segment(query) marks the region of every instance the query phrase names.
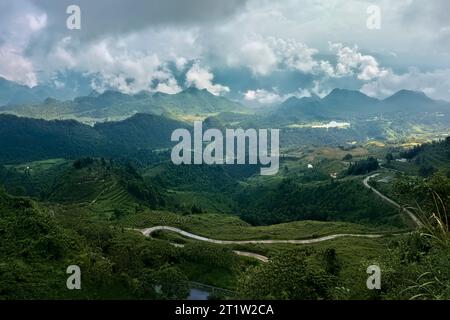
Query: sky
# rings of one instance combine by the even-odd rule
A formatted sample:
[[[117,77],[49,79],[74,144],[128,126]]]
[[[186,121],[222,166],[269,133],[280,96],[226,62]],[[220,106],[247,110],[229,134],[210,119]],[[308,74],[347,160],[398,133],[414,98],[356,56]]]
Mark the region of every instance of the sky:
[[[435,99],[450,100],[450,2],[446,0],[277,0],[229,0],[225,1],[205,0],[130,0],[126,1],[112,0],[0,0],[0,76],[28,86],[49,85],[60,87],[68,85],[67,77],[74,76],[89,79],[90,88],[99,92],[111,89],[131,94],[144,90],[174,94],[188,87],[196,87],[255,106],[266,106],[280,103],[289,97],[324,96],[335,88],[358,90],[372,97],[384,98],[402,89],[421,91]],[[66,22],[72,15],[66,11],[71,4],[80,7],[80,29],[69,29]]]

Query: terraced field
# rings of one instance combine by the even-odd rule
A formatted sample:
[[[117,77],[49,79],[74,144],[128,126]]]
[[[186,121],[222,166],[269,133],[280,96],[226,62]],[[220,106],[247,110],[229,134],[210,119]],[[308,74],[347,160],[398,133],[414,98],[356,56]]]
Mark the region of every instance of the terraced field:
[[[96,211],[107,213],[112,213],[116,209],[127,211],[134,211],[136,200],[117,180],[112,180],[103,186],[105,188],[88,204]]]

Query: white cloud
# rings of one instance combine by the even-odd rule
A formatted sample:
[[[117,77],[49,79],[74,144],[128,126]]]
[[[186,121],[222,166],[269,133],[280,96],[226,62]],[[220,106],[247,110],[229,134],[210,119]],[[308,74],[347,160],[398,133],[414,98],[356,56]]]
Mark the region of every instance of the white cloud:
[[[15,48],[8,45],[3,45],[5,46],[0,46],[0,76],[12,81],[32,87],[38,84],[37,77],[32,62],[22,56],[21,48]]]
[[[379,77],[386,73],[385,69],[379,67],[377,60],[372,56],[359,53],[357,45],[351,48],[340,43],[330,43],[330,50],[336,52],[337,62],[335,69],[335,76],[338,77],[350,76],[356,73],[358,80],[369,81]]]
[[[156,92],[160,92],[170,94],[175,94],[180,92],[181,91],[182,91],[181,87],[180,87],[177,82],[174,78],[170,78],[165,82],[159,82],[155,89]]]
[[[302,43],[296,41],[292,39],[285,39],[277,38],[270,37],[268,40],[275,53],[278,58],[279,62],[285,65],[289,69],[297,70],[306,73],[315,73],[315,69],[319,66],[319,62],[313,57],[318,53],[317,49],[310,48],[306,45]]]
[[[143,90],[150,91],[159,91],[167,93],[176,93],[181,90],[176,80],[166,66],[165,62],[161,60],[157,54],[137,50],[129,51],[126,42],[117,41],[114,39],[106,39],[77,49],[77,43],[68,36],[60,41],[54,51],[50,56],[56,69],[67,67],[71,69],[77,70],[85,74],[94,76],[92,83],[92,88],[97,91],[102,92],[109,89],[114,89],[129,94],[133,94]]]
[[[291,38],[262,37],[262,35],[252,34],[244,37],[244,42],[240,44],[233,44],[231,40],[231,48],[225,49],[222,54],[226,55],[226,60],[228,65],[233,67],[242,66],[249,68],[255,76],[265,76],[276,70],[295,70],[305,74],[328,74],[332,73],[333,69],[328,61],[320,60],[314,57],[320,52],[316,49],[308,46]],[[237,45],[237,49],[232,48]]]
[[[206,89],[211,93],[215,95],[221,95],[229,92],[231,90],[226,86],[218,84],[213,84],[214,75],[206,68],[201,67],[197,61],[190,69],[186,74],[186,86],[193,86],[199,89]]]
[[[262,89],[258,89],[256,90],[248,90],[244,95],[244,99],[247,101],[253,101],[257,102],[261,104],[272,104],[279,103],[283,101],[283,97],[281,97],[278,93],[274,92],[272,92]]]
[[[280,92],[286,92],[287,82],[300,80],[299,86],[308,87],[322,95],[328,87],[366,82],[364,89],[377,95],[383,95],[403,85],[409,88],[421,88],[436,97],[447,97],[447,80],[440,72],[446,74],[450,64],[449,46],[450,22],[448,15],[450,5],[448,0],[435,0],[427,2],[416,0],[380,0],[376,2],[382,7],[382,30],[376,31],[366,29],[367,8],[373,0],[282,0],[278,1],[260,0],[236,1],[219,5],[200,0],[185,6],[184,10],[172,10],[172,5],[162,5],[154,1],[137,1],[131,13],[124,9],[124,5],[118,0],[107,6],[101,1],[82,1],[84,31],[77,33],[65,30],[64,2],[50,1],[15,0],[0,2],[0,75],[15,81],[32,86],[50,79],[53,73],[67,69],[95,75],[94,87],[100,90],[110,88],[132,93],[141,90],[176,92],[181,88],[167,66],[176,65],[177,75],[189,72],[188,84],[207,89],[215,94],[223,94],[243,83],[246,88],[280,88]],[[199,61],[221,72],[229,83],[213,84],[214,75],[206,68],[197,67],[189,69],[189,61]],[[402,68],[416,65],[428,70],[443,69],[430,72],[411,72],[401,75],[390,72],[385,60]],[[285,95],[266,89],[267,93],[259,92],[259,101],[271,101]],[[252,73],[250,77],[233,82],[232,76],[246,77],[248,72],[240,72],[247,67]],[[329,54],[329,40],[336,59],[326,58],[324,54]],[[359,46],[342,45],[342,41]],[[397,57],[391,57],[390,52],[396,52]],[[209,14],[204,16],[205,4]],[[227,74],[229,66],[235,70]]]
[[[188,60],[186,58],[182,57],[176,57],[174,58],[176,67],[178,71],[183,71],[185,68],[188,62]]]
[[[313,83],[314,85],[312,89],[311,90],[312,93],[320,97],[321,98],[323,98],[328,95],[331,91],[332,90],[323,89],[322,86],[321,82],[319,80],[315,80]]]
[[[218,56],[226,61],[227,65],[231,67],[247,67],[252,71],[254,75],[264,76],[272,72],[277,67],[277,58],[268,43],[261,38],[254,35],[236,39],[231,36],[228,38],[229,35],[221,35],[224,36],[229,47],[225,47],[222,51],[217,52]],[[220,50],[218,46],[216,50]]]
[[[397,74],[390,70],[386,72],[376,80],[368,83],[362,86],[361,91],[370,96],[381,98],[384,98],[391,95],[400,90],[405,89],[424,92],[430,97],[436,99],[440,99],[450,101],[450,69],[445,69],[426,72],[422,72],[415,68],[411,68],[407,73],[401,74]]]
[[[33,31],[38,31],[46,27],[47,23],[47,14],[44,13],[39,15],[33,14],[28,14],[25,16],[28,21],[29,28]]]
[[[43,12],[37,12],[33,6],[19,0],[16,2],[0,2],[0,76],[15,82],[32,87],[38,85],[38,80],[35,68],[32,59],[26,56],[26,50],[32,38],[47,26],[47,15]]]
[[[255,90],[249,90],[244,93],[244,100],[251,102],[256,102],[263,105],[271,105],[281,103],[291,97],[303,98],[304,97],[311,97],[311,92],[306,89],[299,89],[297,92],[281,95],[275,90],[274,91],[270,91],[263,89],[257,89]]]

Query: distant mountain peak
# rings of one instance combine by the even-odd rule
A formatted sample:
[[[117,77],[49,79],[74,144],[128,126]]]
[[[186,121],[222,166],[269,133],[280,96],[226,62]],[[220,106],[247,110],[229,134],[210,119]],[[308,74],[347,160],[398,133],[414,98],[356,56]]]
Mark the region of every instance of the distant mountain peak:
[[[115,97],[130,96],[127,94],[123,93],[119,91],[113,90],[107,90],[98,96],[101,97]]]
[[[187,88],[180,93],[197,94],[202,94],[213,95],[206,89],[200,89],[196,87],[192,87]]]
[[[297,103],[301,100],[300,99],[294,96],[292,96],[288,98],[282,103],[284,104],[288,104]]]
[[[425,99],[430,99],[424,92],[420,91],[416,91],[404,89],[403,89],[401,90],[400,90],[391,96],[386,99],[388,99],[396,97],[413,97]]]
[[[45,99],[43,103],[45,105],[57,104],[59,101],[56,99],[52,97],[49,97]]]
[[[325,99],[333,97],[363,97],[371,99],[374,99],[372,98],[371,98],[365,94],[357,90],[350,90],[346,89],[334,88],[325,98]]]

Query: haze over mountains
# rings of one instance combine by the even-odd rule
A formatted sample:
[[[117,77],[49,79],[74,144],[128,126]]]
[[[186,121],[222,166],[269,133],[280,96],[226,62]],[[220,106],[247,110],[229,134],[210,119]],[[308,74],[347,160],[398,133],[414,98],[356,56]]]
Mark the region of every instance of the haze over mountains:
[[[101,94],[94,92],[86,96],[77,97],[72,100],[61,100],[57,98],[67,94],[45,87],[29,88],[0,78],[0,112],[13,114],[26,117],[49,119],[76,119],[84,122],[93,123],[99,121],[124,119],[136,113],[147,113],[183,119],[187,116],[206,116],[225,112],[242,113],[255,113],[269,114],[271,124],[274,121],[283,125],[305,121],[338,120],[363,119],[377,117],[389,119],[400,117],[410,119],[425,120],[430,117],[437,121],[449,119],[450,107],[450,102],[433,100],[421,92],[402,90],[382,101],[368,96],[358,91],[335,89],[322,99],[317,96],[301,98],[291,97],[278,106],[261,110],[255,110],[221,96],[214,95],[205,89],[201,90],[191,87],[176,94],[152,93],[143,91],[134,95],[130,95],[114,91],[106,91]]]
[[[143,91],[134,95],[130,95],[114,91],[106,91],[102,93],[93,92],[87,96],[76,97],[72,100],[63,101],[56,99],[50,90],[46,90],[35,87],[36,89],[18,85],[4,80],[5,85],[0,88],[0,105],[5,105],[0,108],[0,112],[15,114],[21,116],[48,119],[79,119],[90,122],[119,119],[123,119],[137,113],[150,113],[160,115],[165,113],[177,116],[204,114],[210,114],[222,112],[249,112],[247,107],[223,97],[213,95],[205,89],[201,90],[193,87],[187,89],[176,94],[167,94],[158,92],[154,94]],[[19,99],[11,97],[23,96]]]
[[[358,91],[345,90],[341,89],[334,89],[331,93],[322,99],[316,98],[304,98],[300,99],[293,97],[282,103],[277,109],[275,113],[279,116],[284,116],[284,120],[287,124],[294,119],[299,121],[304,120],[336,120],[365,119],[377,116],[381,118],[392,119],[400,116],[406,119],[418,119],[429,116],[434,118],[438,112],[440,116],[448,120],[450,109],[450,102],[432,100],[423,93],[405,90],[400,91],[388,98],[383,100],[372,98]]]
[[[29,104],[38,104],[43,102],[46,98],[51,97],[62,100],[74,99],[76,96],[87,94],[89,91],[88,80],[77,77],[66,76],[64,82],[58,82],[59,86],[47,84],[38,85],[31,88],[27,86],[8,80],[0,76],[0,106],[6,105]]]
[[[282,130],[280,147],[295,146],[306,142],[317,145],[339,145],[354,141],[364,142],[373,139],[385,140],[432,132],[447,132],[450,119],[450,102],[432,100],[423,93],[403,90],[384,100],[372,98],[358,91],[336,89],[322,99],[316,96],[301,98],[291,97],[278,106],[264,109],[251,109],[224,97],[214,95],[206,90],[190,88],[175,94],[141,92],[132,96],[114,91],[107,91],[64,101],[48,98],[41,103],[8,104],[0,108],[0,125],[2,161],[28,161],[56,157],[75,158],[87,155],[107,157],[171,147],[170,137],[172,130],[191,127],[194,120],[202,119],[206,128],[240,127],[247,128],[278,128]],[[0,102],[13,97],[24,99],[34,99],[49,92],[39,88],[33,89],[1,80]],[[351,124],[344,128],[318,129],[317,124],[325,124],[334,121]],[[21,89],[24,93],[18,94]]]

